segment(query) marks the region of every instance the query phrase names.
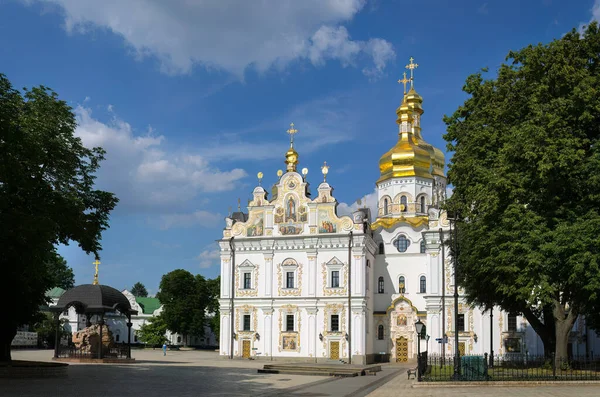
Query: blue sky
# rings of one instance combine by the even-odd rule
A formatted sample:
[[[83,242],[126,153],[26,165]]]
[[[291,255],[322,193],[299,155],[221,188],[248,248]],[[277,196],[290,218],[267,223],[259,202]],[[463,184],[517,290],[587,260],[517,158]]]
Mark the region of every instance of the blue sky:
[[[219,258],[215,240],[220,238],[229,206],[236,209],[238,196],[245,203],[257,183],[256,172],[263,171],[265,187],[274,183],[289,143],[285,130],[292,121],[299,131],[295,139],[301,165],[309,169],[308,179],[314,189],[321,179],[320,167],[325,160],[331,167],[328,179],[344,211],[358,198],[373,194],[379,159],[396,141],[395,109],[401,101],[402,88],[397,84],[411,55],[420,66],[415,73],[415,87],[424,98],[423,135],[430,143],[445,149],[443,115],[452,113],[466,98],[460,90],[467,76],[486,66],[495,71],[508,53],[532,43],[547,42],[600,16],[600,0],[409,1],[399,0],[206,1],[160,0],[0,0],[0,72],[6,74],[16,87],[49,86],[73,107],[79,122],[77,133],[87,146],[102,145],[108,152],[99,174],[98,187],[115,192],[121,201],[111,217],[111,228],[104,233],[100,283],[127,289],[140,280],[155,294],[162,275],[179,267],[211,278],[219,274]],[[93,261],[74,244],[59,249],[75,272],[77,283],[89,283],[93,277]]]

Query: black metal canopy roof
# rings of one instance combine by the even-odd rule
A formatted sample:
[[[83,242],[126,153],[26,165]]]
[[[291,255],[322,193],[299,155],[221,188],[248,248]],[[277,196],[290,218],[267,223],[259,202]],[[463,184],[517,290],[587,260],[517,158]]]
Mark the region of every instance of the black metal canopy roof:
[[[57,305],[50,308],[51,311],[61,312],[72,306],[76,308],[77,312],[81,314],[86,313],[102,313],[118,311],[124,314],[137,314],[137,311],[132,309],[128,299],[121,292],[114,288],[105,285],[83,284],[66,291],[59,299]]]

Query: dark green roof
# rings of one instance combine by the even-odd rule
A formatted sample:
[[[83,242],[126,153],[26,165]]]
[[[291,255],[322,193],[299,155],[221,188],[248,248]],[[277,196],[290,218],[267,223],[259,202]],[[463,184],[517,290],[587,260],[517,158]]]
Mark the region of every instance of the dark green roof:
[[[160,301],[156,298],[150,297],[135,297],[137,303],[142,307],[143,313],[144,314],[153,314],[155,310],[157,310],[161,305]]]
[[[45,296],[52,299],[56,299],[61,297],[65,292],[65,290],[59,287],[54,287],[46,292]]]

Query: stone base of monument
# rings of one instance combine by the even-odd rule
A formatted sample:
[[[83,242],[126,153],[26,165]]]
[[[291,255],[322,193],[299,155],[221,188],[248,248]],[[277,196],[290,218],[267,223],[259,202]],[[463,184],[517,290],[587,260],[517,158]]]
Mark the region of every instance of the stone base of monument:
[[[4,363],[0,364],[0,378],[8,378],[12,379],[17,378],[45,378],[68,377],[68,364],[56,362],[39,362],[14,360],[9,363]]]

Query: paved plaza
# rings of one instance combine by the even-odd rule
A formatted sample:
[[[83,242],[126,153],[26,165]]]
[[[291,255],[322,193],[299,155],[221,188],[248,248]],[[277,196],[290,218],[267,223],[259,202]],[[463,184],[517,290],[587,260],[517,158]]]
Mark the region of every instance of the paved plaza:
[[[588,397],[600,395],[600,385],[550,385],[537,387],[493,386],[463,387],[413,387],[417,381],[407,379],[406,370],[415,363],[401,365],[393,364],[382,365],[382,371],[375,376],[366,376],[351,378],[340,378],[277,374],[258,374],[257,369],[262,367],[265,361],[234,360],[221,359],[216,352],[202,351],[169,351],[165,358],[160,349],[152,350],[133,350],[137,363],[129,365],[101,364],[70,364],[68,378],[44,379],[0,379],[0,396],[21,396],[25,397],[50,396],[70,397],[131,396],[274,396],[297,397],[352,397],[417,396],[421,397],[436,396],[567,396]],[[20,360],[50,361],[53,353],[49,350],[31,350],[27,351],[13,351],[13,358]]]

